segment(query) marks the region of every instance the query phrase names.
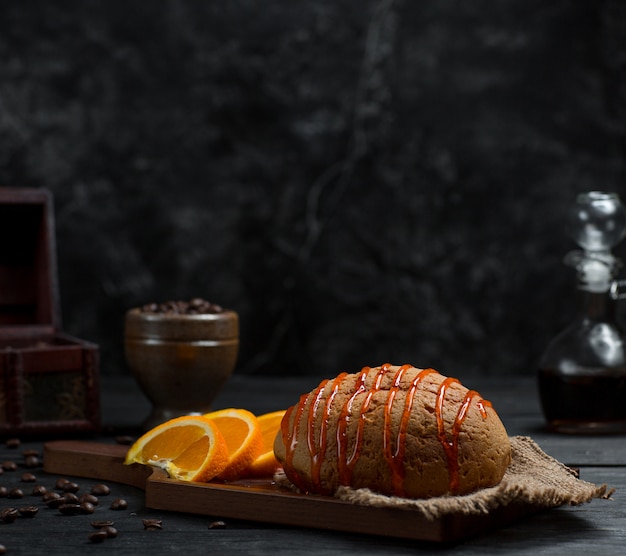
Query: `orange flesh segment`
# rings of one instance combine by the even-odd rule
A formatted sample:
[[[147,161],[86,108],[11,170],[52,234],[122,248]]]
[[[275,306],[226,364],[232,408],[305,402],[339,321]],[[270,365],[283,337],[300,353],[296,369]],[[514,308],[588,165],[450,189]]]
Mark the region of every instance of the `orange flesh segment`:
[[[198,469],[203,464],[206,454],[209,450],[209,440],[205,435],[190,445],[178,456],[171,460],[177,467],[187,469]]]
[[[273,446],[276,435],[280,429],[280,424],[284,415],[287,410],[279,410],[262,415],[257,418],[259,422],[263,439],[263,448],[261,453],[252,463],[246,471],[246,476],[256,477],[271,476],[280,468],[280,464],[274,455]]]
[[[141,452],[142,456],[145,460],[166,459],[170,459],[175,458],[184,452],[188,447],[202,438],[205,434],[204,429],[192,425],[185,427],[178,427],[165,430],[146,443]]]
[[[203,415],[215,424],[226,441],[229,453],[227,466],[217,477],[223,480],[233,480],[239,478],[242,474],[258,456],[262,449],[262,437],[257,419],[252,413],[244,409],[229,408]]]
[[[248,434],[250,429],[248,424],[246,422],[236,419],[225,417],[217,420],[216,423],[225,440],[231,454],[240,449],[242,444],[242,439],[245,439]]]
[[[200,416],[186,416],[173,419],[155,427],[138,439],[127,452],[125,464],[137,463],[156,466],[165,469],[172,478],[189,481],[208,481],[221,473],[228,463],[228,448],[218,429],[214,423]]]

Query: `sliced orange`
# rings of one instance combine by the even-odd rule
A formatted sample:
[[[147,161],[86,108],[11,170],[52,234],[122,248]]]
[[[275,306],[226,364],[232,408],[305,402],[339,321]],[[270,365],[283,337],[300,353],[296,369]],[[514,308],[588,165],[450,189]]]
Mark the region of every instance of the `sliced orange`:
[[[248,410],[231,408],[208,413],[203,415],[216,425],[226,442],[228,449],[228,462],[226,468],[218,474],[218,478],[224,480],[233,480],[241,476],[242,472],[249,467],[262,451],[263,447],[263,440],[259,423],[255,415]]]
[[[171,477],[187,481],[208,481],[220,474],[229,464],[229,450],[226,442],[216,424],[203,416],[183,416],[172,419],[153,428],[138,439],[127,452],[124,464],[137,463],[159,467],[166,470]]]
[[[257,477],[272,476],[281,466],[280,462],[275,458],[273,447],[275,438],[280,428],[282,419],[287,410],[280,410],[273,412],[267,413],[257,417],[263,439],[263,449],[261,453],[245,471],[245,475],[249,477]]]

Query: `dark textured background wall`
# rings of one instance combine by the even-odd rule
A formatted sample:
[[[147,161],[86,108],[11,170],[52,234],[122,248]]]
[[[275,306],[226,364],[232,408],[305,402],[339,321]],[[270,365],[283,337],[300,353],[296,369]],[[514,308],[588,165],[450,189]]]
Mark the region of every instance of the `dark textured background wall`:
[[[0,7],[0,186],[46,187],[54,193],[64,330],[101,345],[103,373],[125,373],[121,343],[124,311],[145,302],[201,296],[240,312],[243,344],[237,372],[279,373],[336,372],[389,361],[436,367],[449,375],[532,373],[546,343],[575,313],[575,276],[560,260],[574,246],[564,231],[564,210],[579,190],[626,190],[626,2],[619,0],[394,1],[370,0],[88,1],[77,2],[3,2]]]

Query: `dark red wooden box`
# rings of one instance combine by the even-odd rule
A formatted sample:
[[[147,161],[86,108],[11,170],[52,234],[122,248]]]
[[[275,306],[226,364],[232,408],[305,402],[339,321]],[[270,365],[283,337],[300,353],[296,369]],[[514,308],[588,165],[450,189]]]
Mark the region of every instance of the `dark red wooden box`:
[[[64,334],[61,329],[61,313],[57,269],[53,201],[51,194],[47,190],[20,188],[0,188],[0,436],[28,434],[43,435],[78,432],[96,432],[100,429],[99,370],[99,350],[97,345]]]

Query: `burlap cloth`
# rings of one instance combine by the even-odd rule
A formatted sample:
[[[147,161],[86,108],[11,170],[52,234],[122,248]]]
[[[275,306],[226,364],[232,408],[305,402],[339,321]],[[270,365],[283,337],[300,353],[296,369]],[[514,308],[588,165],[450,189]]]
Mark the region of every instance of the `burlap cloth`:
[[[484,489],[468,495],[458,496],[445,496],[426,499],[409,499],[378,494],[367,489],[353,489],[349,487],[340,487],[334,496],[338,499],[356,504],[380,507],[402,508],[415,511],[428,519],[434,520],[449,514],[487,514],[497,508],[506,506],[512,503],[525,503],[538,508],[551,508],[563,505],[579,505],[590,501],[594,498],[609,498],[614,490],[608,490],[606,485],[599,486],[579,479],[576,472],[545,453],[539,447],[530,437],[522,436],[510,437],[512,453],[512,460],[501,482],[496,486]],[[274,479],[280,484],[287,484],[288,480],[284,474],[278,474]]]

